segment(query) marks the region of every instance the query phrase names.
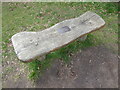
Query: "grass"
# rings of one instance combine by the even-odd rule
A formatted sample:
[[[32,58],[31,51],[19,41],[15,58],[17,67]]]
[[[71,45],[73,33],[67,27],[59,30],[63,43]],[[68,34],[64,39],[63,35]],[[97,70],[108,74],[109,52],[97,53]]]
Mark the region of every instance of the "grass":
[[[46,59],[40,62],[41,61],[36,60],[30,63],[28,63],[30,71],[34,71],[32,72],[31,73],[29,77],[32,79],[34,78],[38,78],[39,74],[43,74],[44,71],[52,65],[52,63],[55,59],[59,59],[63,60],[66,64],[71,60],[70,58],[71,54],[73,54],[79,50],[82,49],[92,46],[98,45],[100,42],[99,43],[97,42],[98,43],[93,42],[94,40],[94,36],[91,34],[90,33],[85,41],[76,40],[75,42],[71,43],[68,45],[62,48],[60,48],[60,49],[50,53],[46,55]]]
[[[17,3],[13,2],[15,3],[3,3],[2,9],[3,7],[2,14],[2,22],[3,20],[2,27],[2,42],[3,56],[4,62],[6,61],[4,57],[10,58],[11,57],[16,54],[13,54],[14,51],[11,49],[10,43],[11,45],[11,39],[10,41],[11,36],[19,32],[24,31],[35,31],[42,30],[46,28],[48,28],[57,23],[66,19],[77,17],[87,11],[91,11],[95,12],[101,16],[105,21],[106,22],[106,26],[102,29],[101,30],[94,33],[89,34],[87,40],[82,42],[76,41],[54,52],[52,52],[46,56],[46,60],[41,61],[41,62],[36,60],[32,62],[27,64],[30,72],[29,76],[31,79],[35,79],[36,78],[46,70],[46,68],[49,68],[52,64],[53,61],[58,58],[62,60],[67,64],[70,60],[70,54],[73,53],[77,52],[78,50],[83,49],[87,47],[94,46],[100,44],[104,44],[110,48],[116,49],[117,48],[113,45],[115,44],[116,46],[117,40],[117,35],[118,31],[117,20],[118,11],[117,3],[104,3],[98,2],[100,3],[94,2],[90,2],[84,3],[80,2],[74,3],[76,2],[67,2],[41,3],[42,2],[36,3],[31,3],[25,2]]]

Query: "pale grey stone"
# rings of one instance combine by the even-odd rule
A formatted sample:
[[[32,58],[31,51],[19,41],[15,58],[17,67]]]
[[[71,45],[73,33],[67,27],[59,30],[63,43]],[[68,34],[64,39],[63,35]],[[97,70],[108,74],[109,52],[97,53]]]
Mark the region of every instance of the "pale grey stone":
[[[13,35],[11,39],[14,47],[14,49],[19,59],[26,62],[31,61],[35,58],[39,56],[42,56],[54,50],[66,45],[80,37],[92,32],[99,29],[100,28],[105,25],[105,21],[98,15],[92,12],[89,11],[76,18],[71,19],[62,21],[63,22],[58,23],[51,27],[41,31],[37,32],[21,32],[14,35]],[[68,27],[67,29],[63,28],[63,29],[67,30],[67,32],[61,33],[58,32],[58,28],[59,29],[66,26]]]
[[[57,29],[59,33],[64,33],[70,31],[70,28],[67,26],[65,26],[60,28],[58,29]]]

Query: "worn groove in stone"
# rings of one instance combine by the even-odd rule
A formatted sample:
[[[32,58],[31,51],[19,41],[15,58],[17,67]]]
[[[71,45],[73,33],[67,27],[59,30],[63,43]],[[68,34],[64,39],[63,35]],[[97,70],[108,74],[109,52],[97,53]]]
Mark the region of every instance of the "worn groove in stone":
[[[36,57],[41,56],[49,52],[59,48],[84,35],[91,32],[96,30],[100,28],[105,25],[105,21],[99,16],[96,14],[92,12],[89,11],[84,14],[76,18],[71,19],[62,21],[63,22],[58,23],[51,27],[41,31],[37,32],[21,32],[16,34],[12,36],[12,42],[16,53],[19,59],[26,62],[30,60],[35,58]],[[58,29],[66,26],[70,28],[70,30],[69,31],[62,33],[58,32]]]

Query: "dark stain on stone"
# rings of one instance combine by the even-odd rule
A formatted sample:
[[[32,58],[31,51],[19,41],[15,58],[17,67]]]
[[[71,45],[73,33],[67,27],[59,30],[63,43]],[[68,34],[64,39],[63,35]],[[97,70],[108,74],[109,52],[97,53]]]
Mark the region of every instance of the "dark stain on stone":
[[[63,26],[65,27],[62,27],[56,30],[60,33],[64,33],[67,32],[71,30],[68,26]]]

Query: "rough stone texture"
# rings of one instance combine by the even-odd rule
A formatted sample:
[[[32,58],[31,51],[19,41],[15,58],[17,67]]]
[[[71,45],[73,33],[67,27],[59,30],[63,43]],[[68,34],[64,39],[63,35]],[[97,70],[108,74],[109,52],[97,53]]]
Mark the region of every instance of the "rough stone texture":
[[[39,32],[21,32],[14,35],[13,35],[11,39],[16,53],[19,59],[26,62],[31,60],[39,56],[41,56],[52,51],[61,47],[68,44],[73,41],[80,37],[81,37],[93,31],[97,30],[103,26],[105,25],[105,21],[98,15],[92,12],[89,11],[85,13],[77,18],[69,19],[70,20],[65,20],[59,23],[58,23],[51,27]],[[58,32],[58,29],[66,26],[70,28],[71,29],[64,33],[62,33]]]

